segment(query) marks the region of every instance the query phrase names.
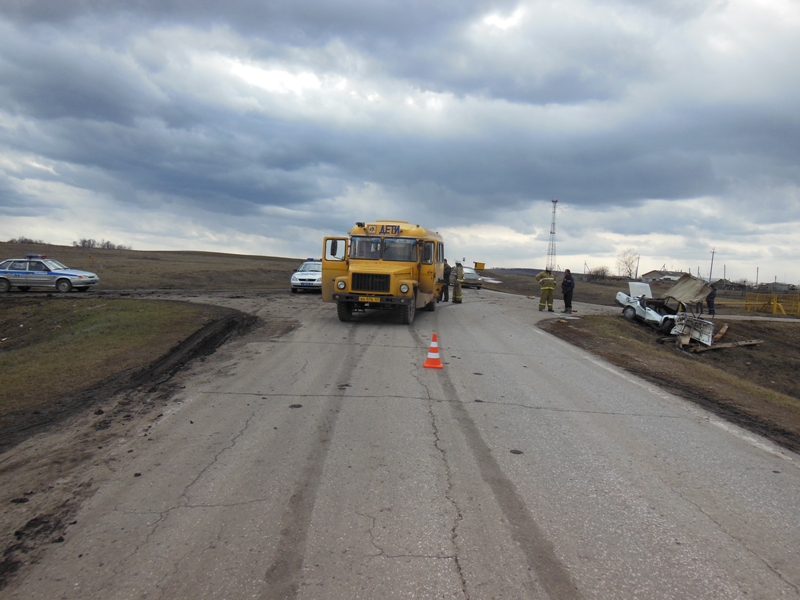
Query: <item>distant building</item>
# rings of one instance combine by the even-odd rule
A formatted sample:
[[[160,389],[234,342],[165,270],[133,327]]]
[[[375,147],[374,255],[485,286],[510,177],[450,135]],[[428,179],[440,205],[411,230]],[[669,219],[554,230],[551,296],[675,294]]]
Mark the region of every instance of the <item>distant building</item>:
[[[781,294],[791,292],[795,286],[786,283],[776,282],[771,283],[760,284],[757,291],[761,293]]]
[[[643,283],[650,283],[658,281],[676,281],[686,274],[682,272],[654,270],[640,276]]]
[[[710,283],[720,292],[724,292],[736,294],[736,293],[743,294],[747,292],[747,285],[742,282],[735,282],[721,278]]]

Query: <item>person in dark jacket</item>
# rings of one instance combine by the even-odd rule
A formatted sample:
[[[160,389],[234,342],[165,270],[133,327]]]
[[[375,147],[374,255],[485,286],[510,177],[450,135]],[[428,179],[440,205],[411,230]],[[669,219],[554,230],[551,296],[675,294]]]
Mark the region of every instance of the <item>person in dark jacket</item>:
[[[715,317],[715,299],[717,292],[715,286],[711,285],[711,291],[706,298],[706,302],[709,314],[711,317]]]
[[[444,280],[442,288],[441,300],[445,302],[449,302],[449,288],[452,269],[445,258],[444,263],[444,274],[443,278]]]
[[[564,272],[564,277],[561,284],[561,289],[564,302],[564,313],[571,314],[572,312],[572,299],[575,286],[575,282],[570,270],[566,269]]]

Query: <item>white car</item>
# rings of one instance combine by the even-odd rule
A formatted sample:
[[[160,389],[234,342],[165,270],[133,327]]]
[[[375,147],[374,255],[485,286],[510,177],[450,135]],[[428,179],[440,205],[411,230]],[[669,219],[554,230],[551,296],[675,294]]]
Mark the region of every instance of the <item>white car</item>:
[[[295,293],[299,290],[306,290],[321,291],[322,287],[322,265],[320,260],[308,259],[292,274],[291,281],[291,292]]]
[[[649,283],[629,282],[629,294],[619,291],[616,296],[615,301],[623,307],[623,316],[630,320],[639,320],[665,333],[669,333],[674,325],[674,316],[683,310],[681,303],[670,297],[663,299],[653,299]]]
[[[640,320],[665,334],[690,333],[692,338],[710,346],[713,323],[691,315],[692,308],[703,301],[711,290],[710,286],[704,281],[685,273],[664,295],[664,298],[654,299],[649,284],[638,282],[629,282],[629,294],[619,291],[614,300],[623,307],[622,315],[629,320]]]

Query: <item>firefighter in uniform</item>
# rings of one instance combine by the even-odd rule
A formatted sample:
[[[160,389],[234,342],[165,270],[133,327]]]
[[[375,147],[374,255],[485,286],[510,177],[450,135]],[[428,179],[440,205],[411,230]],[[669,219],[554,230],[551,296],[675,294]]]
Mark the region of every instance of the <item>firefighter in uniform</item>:
[[[539,310],[542,311],[547,306],[549,312],[553,312],[553,298],[556,281],[552,274],[550,269],[546,268],[545,270],[540,272],[535,278],[541,287],[541,296],[539,306]]]
[[[460,262],[456,262],[456,276],[454,284],[452,303],[462,303],[462,288],[461,284],[463,280],[463,268]]]

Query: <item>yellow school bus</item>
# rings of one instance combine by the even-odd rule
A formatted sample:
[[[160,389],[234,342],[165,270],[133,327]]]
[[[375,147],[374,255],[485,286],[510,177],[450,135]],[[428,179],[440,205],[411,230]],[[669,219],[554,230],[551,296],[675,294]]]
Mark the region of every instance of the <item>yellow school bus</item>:
[[[324,239],[322,266],[322,297],[325,302],[337,302],[338,317],[342,321],[350,321],[353,313],[373,309],[389,309],[397,311],[401,323],[411,324],[418,308],[433,311],[442,290],[444,267],[444,248],[442,237],[434,231],[403,221],[380,220],[370,223],[357,222],[346,237],[328,237]]]

